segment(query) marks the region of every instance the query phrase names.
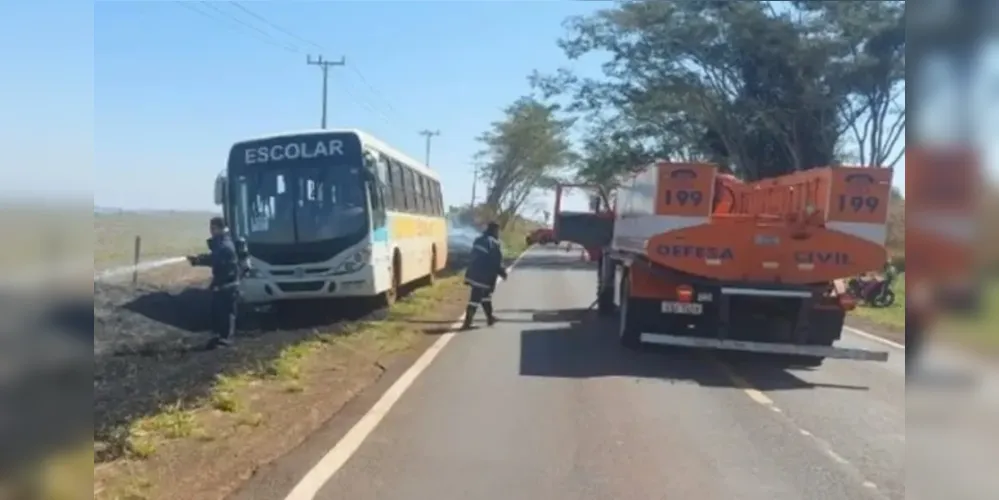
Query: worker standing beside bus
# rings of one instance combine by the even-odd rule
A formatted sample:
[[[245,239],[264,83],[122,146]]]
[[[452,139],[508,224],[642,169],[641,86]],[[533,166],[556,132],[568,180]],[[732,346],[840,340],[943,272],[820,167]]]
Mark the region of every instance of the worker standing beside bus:
[[[499,238],[499,225],[491,221],[484,232],[473,242],[471,261],[465,275],[465,282],[470,288],[470,295],[463,324],[462,330],[472,329],[472,323],[477,310],[480,304],[486,315],[488,325],[492,325],[497,321],[493,311],[492,296],[498,277],[507,278],[507,273],[502,264],[502,250]]]
[[[235,334],[239,293],[239,283],[240,273],[239,257],[223,217],[213,217],[210,222],[211,238],[207,241],[211,253],[189,256],[187,258],[191,265],[212,267],[212,278],[210,288],[212,293],[211,312],[211,320],[212,330],[215,336],[207,347],[211,349],[230,346]]]

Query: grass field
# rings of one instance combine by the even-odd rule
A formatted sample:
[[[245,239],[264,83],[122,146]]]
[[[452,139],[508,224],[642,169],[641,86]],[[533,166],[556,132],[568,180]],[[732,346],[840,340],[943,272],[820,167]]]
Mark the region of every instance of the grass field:
[[[205,241],[208,236],[208,220],[214,214],[203,212],[166,211],[134,212],[123,211],[118,213],[104,213],[94,214],[93,250],[95,271],[132,264],[134,259],[134,247],[136,235],[141,237],[141,249],[140,260],[147,261],[205,251]],[[507,255],[519,255],[526,247],[525,236],[535,227],[524,223],[515,223],[502,232],[501,237]]]
[[[999,280],[993,280],[986,288],[982,306],[977,316],[961,318],[947,318],[939,331],[951,333],[962,341],[968,343],[973,347],[980,347],[994,353],[999,354]]]
[[[55,206],[33,205],[0,202],[0,233],[7,236],[0,248],[0,271],[25,272],[57,262],[74,261],[85,261],[87,251],[93,240],[88,228],[92,210],[90,206],[66,204]]]
[[[141,212],[103,213],[94,215],[93,252],[95,270],[101,270],[133,263],[135,239],[138,235],[141,239],[140,260],[145,261],[206,251],[205,241],[208,236],[208,220],[213,214],[206,212],[159,211]]]
[[[510,257],[519,255],[527,249],[526,237],[535,227],[520,223],[521,224],[513,224],[505,230],[501,231],[500,238],[505,256]]]
[[[856,315],[894,329],[903,330],[905,326],[905,275],[902,274],[892,288],[896,295],[896,301],[892,306],[884,308],[871,307],[864,305],[857,308],[854,312]]]
[[[957,318],[945,318],[937,331],[944,333],[963,343],[967,343],[974,347],[981,347],[991,350],[999,350],[999,280],[993,280],[986,287],[985,294],[979,314],[973,317]],[[854,311],[856,315],[898,331],[905,330],[905,302],[906,286],[904,273],[893,288],[897,297],[895,304],[886,308],[875,308],[863,306]]]

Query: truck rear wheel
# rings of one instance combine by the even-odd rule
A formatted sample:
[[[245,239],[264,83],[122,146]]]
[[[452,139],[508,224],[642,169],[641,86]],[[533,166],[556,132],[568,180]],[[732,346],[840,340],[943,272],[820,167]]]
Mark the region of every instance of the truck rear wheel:
[[[626,272],[622,278],[620,291],[619,332],[619,341],[622,346],[631,349],[638,349],[641,345],[641,333],[639,325],[636,319],[636,314],[634,310],[629,307],[630,299],[630,275]]]

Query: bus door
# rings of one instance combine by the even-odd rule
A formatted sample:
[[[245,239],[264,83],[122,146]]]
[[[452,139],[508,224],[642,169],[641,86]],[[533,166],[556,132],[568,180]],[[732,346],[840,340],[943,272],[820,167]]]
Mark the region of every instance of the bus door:
[[[388,190],[388,170],[389,166],[384,156],[365,152],[365,167],[370,174],[366,183],[371,217],[371,223],[372,259],[375,266],[391,266],[391,246],[385,201],[390,194]]]

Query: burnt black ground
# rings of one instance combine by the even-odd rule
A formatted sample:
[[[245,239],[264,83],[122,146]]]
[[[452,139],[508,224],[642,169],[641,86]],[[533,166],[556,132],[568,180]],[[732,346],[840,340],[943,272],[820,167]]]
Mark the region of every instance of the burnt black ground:
[[[0,444],[0,478],[21,465],[69,443],[78,443],[93,427],[88,410],[91,400],[86,381],[92,371],[91,358],[92,338],[89,334],[86,296],[48,291],[44,293],[12,292],[0,297]]]
[[[165,404],[193,405],[207,397],[220,374],[258,370],[276,358],[284,348],[316,335],[318,328],[325,334],[335,334],[351,322],[377,320],[384,317],[385,311],[376,308],[368,301],[289,303],[272,313],[242,315],[235,348],[216,351],[205,350],[204,346],[210,338],[209,327],[210,297],[203,282],[179,286],[142,285],[134,288],[129,283],[95,283],[94,308],[94,351],[93,396],[94,438],[100,445],[97,461],[118,458],[124,451],[127,426],[137,419],[158,413]],[[449,273],[460,272],[468,258],[458,254],[449,264]]]
[[[276,315],[252,316],[241,322],[237,347],[222,351],[205,351],[208,339],[210,298],[206,281],[162,286],[145,283],[133,286],[126,277],[94,280],[93,309],[87,308],[90,297],[80,293],[59,293],[52,290],[4,292],[0,302],[0,478],[57,450],[80,443],[92,432],[95,443],[95,462],[121,456],[130,422],[157,413],[167,404],[191,405],[207,396],[219,374],[256,369],[275,359],[286,346],[314,336],[318,326],[326,333],[334,333],[351,321],[379,319],[384,313],[364,303],[317,307],[312,304],[293,304]],[[467,260],[467,255],[454,253],[448,272],[459,272]],[[92,377],[92,392],[84,385]]]

